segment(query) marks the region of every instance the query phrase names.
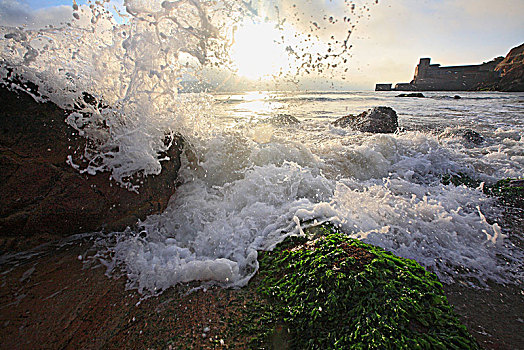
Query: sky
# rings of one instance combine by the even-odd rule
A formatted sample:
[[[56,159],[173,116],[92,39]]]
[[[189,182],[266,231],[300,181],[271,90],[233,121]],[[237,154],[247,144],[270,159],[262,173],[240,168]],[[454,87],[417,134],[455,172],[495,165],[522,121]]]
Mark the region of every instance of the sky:
[[[319,88],[328,88],[332,85],[342,89],[369,90],[374,88],[375,83],[387,83],[408,82],[412,79],[415,67],[421,57],[432,57],[432,62],[444,65],[479,64],[499,56],[505,56],[510,49],[524,42],[524,0],[379,0],[377,4],[372,3],[365,15],[358,19],[350,40],[352,46],[347,64],[348,71],[334,74],[327,79],[319,75],[302,78],[302,87],[310,89]],[[29,21],[41,26],[48,24],[55,25],[70,19],[72,14],[72,0],[0,0],[0,25],[17,25]],[[275,5],[280,7],[280,16],[291,16],[292,12],[285,12],[295,4],[305,13],[324,14],[337,13],[344,4],[344,0],[282,0],[266,1],[258,0],[270,11]],[[113,0],[121,4],[124,0]]]

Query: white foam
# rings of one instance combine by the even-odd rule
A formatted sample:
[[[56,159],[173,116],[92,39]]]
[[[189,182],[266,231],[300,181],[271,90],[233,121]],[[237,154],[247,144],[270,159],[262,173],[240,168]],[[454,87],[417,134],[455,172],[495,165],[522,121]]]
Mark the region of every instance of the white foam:
[[[479,190],[465,187],[445,186],[438,181],[438,171],[446,170],[445,166],[461,168],[453,162],[453,153],[439,145],[431,135],[415,134],[373,136],[356,146],[350,143],[334,151],[330,158],[324,160],[305,150],[305,145],[283,140],[264,144],[253,142],[248,131],[244,137],[241,133],[219,135],[207,141],[197,167],[186,161],[182,176],[190,181],[181,186],[163,214],[149,217],[142,225],[142,234],[128,239],[129,232],[119,235],[119,243],[109,249],[117,263],[127,270],[130,286],[145,292],[157,292],[177,283],[191,280],[208,281],[230,286],[243,286],[258,268],[256,250],[270,249],[289,234],[299,234],[312,222],[332,221],[353,237],[385,248],[401,256],[414,259],[438,274],[442,280],[449,282],[457,278],[511,282],[523,277],[518,265],[523,254],[506,241],[498,224],[488,224],[485,213],[494,218],[499,214],[493,206],[494,200],[487,197]],[[343,177],[333,171],[333,165],[365,175],[365,179],[354,176]],[[342,155],[361,153],[361,157],[347,157],[343,165]],[[329,167],[330,174],[321,170]],[[353,153],[340,152],[346,148]]]
[[[0,34],[3,39],[0,48],[0,60],[8,65],[15,75],[39,85],[38,94],[33,94],[38,101],[50,100],[65,109],[78,109],[67,117],[67,123],[92,141],[84,154],[86,164],[83,170],[90,174],[107,170],[122,185],[131,186],[128,177],[141,172],[145,175],[158,174],[161,170],[159,154],[166,151],[165,135],[191,130],[195,120],[206,114],[207,96],[178,96],[178,81],[195,70],[194,62],[203,62],[209,54],[219,61],[225,48],[211,45],[219,34],[215,26],[221,24],[232,10],[227,2],[216,3],[185,1],[174,2],[126,0],[124,4],[128,12],[124,23],[119,23],[104,7],[104,3],[98,3],[92,7],[82,6],[75,13],[79,19],[61,27],[30,30],[1,27]],[[88,92],[95,99],[95,103],[83,103],[83,92]],[[3,79],[7,76],[8,71],[4,69],[0,72]],[[170,19],[185,18],[181,22]]]

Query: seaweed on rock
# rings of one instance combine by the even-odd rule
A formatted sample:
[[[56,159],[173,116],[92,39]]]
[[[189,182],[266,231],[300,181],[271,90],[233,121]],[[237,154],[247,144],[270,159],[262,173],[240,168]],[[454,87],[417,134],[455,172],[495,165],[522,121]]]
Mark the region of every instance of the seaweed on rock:
[[[482,186],[482,190],[486,195],[496,197],[502,205],[524,209],[524,179],[519,179],[505,178],[507,179],[502,179],[493,184]],[[456,174],[447,174],[443,176],[441,181],[445,185],[453,184],[454,186],[458,186],[462,185],[473,188],[479,188],[482,182],[469,176],[469,175],[462,173]]]
[[[256,346],[302,349],[340,349],[344,348],[365,349],[430,349],[475,349],[479,346],[460,322],[449,304],[436,275],[427,271],[415,261],[398,257],[380,248],[349,238],[331,225],[326,224],[306,232],[306,237],[288,238],[271,252],[264,253],[260,261],[260,279],[259,292],[267,298],[267,302],[253,304],[252,320],[243,328],[258,337],[252,339]]]

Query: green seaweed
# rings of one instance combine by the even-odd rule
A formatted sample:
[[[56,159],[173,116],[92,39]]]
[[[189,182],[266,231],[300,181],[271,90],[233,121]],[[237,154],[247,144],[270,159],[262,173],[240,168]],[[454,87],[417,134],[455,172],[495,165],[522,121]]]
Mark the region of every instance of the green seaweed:
[[[251,303],[251,316],[244,326],[244,330],[253,335],[250,346],[254,348],[337,349],[475,349],[479,346],[460,322],[447,301],[437,277],[412,260],[400,258],[382,249],[351,239],[331,225],[325,224],[315,228],[315,232],[307,238],[301,237],[288,238],[271,252],[264,253],[260,259],[260,276],[259,293],[266,297],[266,302]]]
[[[494,196],[498,197],[502,204],[506,205],[520,208],[524,208],[524,186],[520,185],[514,185],[517,180],[508,178],[499,181],[493,185],[484,187],[484,192],[488,195]]]
[[[483,192],[487,195],[497,197],[501,204],[519,208],[524,208],[524,186],[516,179],[508,178],[500,180],[494,184],[488,185],[487,184],[483,186]],[[456,186],[464,185],[473,188],[478,188],[482,182],[463,173],[459,173],[457,174],[447,174],[442,177],[441,182],[445,185],[452,184]]]
[[[463,173],[459,173],[457,174],[446,174],[442,176],[442,178],[441,182],[445,185],[453,184],[453,185],[457,186],[464,185],[468,187],[475,188],[479,187],[481,183],[481,181],[474,179],[468,175],[467,175]]]

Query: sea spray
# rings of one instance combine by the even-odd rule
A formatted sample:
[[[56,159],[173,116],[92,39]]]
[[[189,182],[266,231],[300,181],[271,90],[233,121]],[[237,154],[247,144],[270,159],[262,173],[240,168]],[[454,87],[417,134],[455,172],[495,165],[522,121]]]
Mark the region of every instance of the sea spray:
[[[99,258],[107,264],[109,274],[126,273],[129,286],[150,296],[178,283],[193,281],[231,286],[243,286],[258,269],[257,250],[271,248],[288,235],[299,234],[304,227],[327,221],[336,224],[352,236],[386,248],[402,256],[415,259],[434,271],[444,280],[515,282],[522,279],[522,269],[518,266],[524,254],[504,239],[497,224],[489,224],[483,217],[493,218],[499,215],[493,201],[479,190],[442,184],[439,179],[445,174],[466,173],[487,181],[502,176],[521,176],[524,160],[522,130],[500,125],[484,148],[466,146],[455,136],[424,129],[391,135],[371,135],[334,127],[328,117],[291,126],[267,125],[254,109],[248,109],[249,118],[240,118],[230,110],[221,116],[210,94],[179,94],[178,82],[197,73],[202,64],[229,65],[228,49],[234,24],[243,21],[244,16],[277,15],[281,26],[284,18],[255,2],[165,1],[127,1],[123,2],[127,11],[120,19],[112,17],[98,5],[91,8],[79,6],[74,21],[65,27],[30,30],[1,27],[2,78],[11,77],[10,87],[28,89],[16,81],[27,80],[38,85],[38,91],[30,91],[37,100],[51,100],[61,107],[74,110],[65,121],[90,140],[82,162],[70,157],[70,165],[87,174],[106,171],[123,186],[139,191],[139,184],[130,180],[138,173],[147,176],[161,171],[160,156],[167,148],[166,137],[179,132],[189,141],[179,178],[181,184],[165,212],[148,218],[135,228],[110,234],[99,242]],[[300,70],[322,72],[346,59],[350,32],[344,38],[326,39],[332,45],[315,43],[289,49]],[[295,99],[303,110],[301,116],[316,118],[323,109],[310,107],[333,101],[341,104],[326,111],[342,113],[352,99],[306,96],[274,99],[285,113],[291,108],[288,100]],[[418,114],[421,109],[440,110],[434,106],[409,105],[400,115],[401,122],[425,120]],[[309,21],[295,29],[303,34],[306,26],[315,31],[328,31],[321,21]],[[330,26],[350,23],[333,16],[324,16]],[[284,0],[282,10],[291,11],[293,4]],[[366,103],[382,98],[373,96]],[[355,6],[347,6],[351,15]],[[307,13],[315,12],[308,4]]]
[[[210,61],[218,64],[225,60],[224,51],[227,44],[216,27],[234,18],[232,3],[226,2],[217,3],[192,1],[124,1],[127,13],[120,19],[111,16],[101,3],[75,7],[75,20],[59,28],[54,27],[37,30],[1,27],[1,34],[4,39],[1,46],[2,78],[13,88],[24,88],[24,82],[29,81],[38,87],[38,91],[29,91],[39,100],[50,100],[65,109],[76,110],[67,117],[67,123],[91,141],[83,156],[87,164],[83,170],[89,173],[108,171],[118,183],[136,190],[128,178],[139,173],[144,175],[157,174],[162,170],[158,155],[166,150],[165,134],[188,133],[194,128],[194,120],[205,115],[206,98],[182,96],[178,94],[179,82],[184,76],[192,73],[197,65]]]
[[[137,191],[139,186],[129,178],[139,173],[145,176],[160,173],[161,167],[158,155],[166,150],[165,135],[177,132],[189,137],[196,131],[193,120],[207,117],[201,108],[207,102],[196,99],[189,101],[178,94],[180,82],[198,74],[204,66],[224,69],[232,66],[229,50],[234,40],[235,28],[244,21],[271,19],[282,33],[281,44],[291,53],[294,70],[287,72],[291,77],[306,66],[309,71],[322,71],[348,59],[348,31],[354,25],[345,14],[353,14],[355,18],[360,18],[369,6],[367,0],[358,6],[350,3],[336,4],[337,13],[327,17],[319,13],[310,18],[296,8],[295,4],[285,1],[269,7],[263,2],[246,2],[238,0],[208,1],[201,0],[163,1],[124,0],[122,13],[111,9],[109,1],[90,2],[86,5],[73,4],[73,17],[61,26],[30,30],[21,28],[0,27],[0,35],[3,39],[0,48],[0,76],[10,87],[27,90],[38,100],[50,100],[62,108],[76,111],[67,118],[67,122],[90,140],[82,161],[88,163],[81,168],[89,174],[109,170],[112,178],[122,185]],[[288,22],[308,26],[300,30],[283,31],[285,19],[280,17],[281,11],[289,16]],[[336,26],[340,33],[333,33],[318,45],[315,52],[306,53],[314,37],[317,42]],[[38,92],[26,87],[26,80],[36,84]],[[312,5],[306,5],[303,10],[313,13]]]

